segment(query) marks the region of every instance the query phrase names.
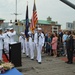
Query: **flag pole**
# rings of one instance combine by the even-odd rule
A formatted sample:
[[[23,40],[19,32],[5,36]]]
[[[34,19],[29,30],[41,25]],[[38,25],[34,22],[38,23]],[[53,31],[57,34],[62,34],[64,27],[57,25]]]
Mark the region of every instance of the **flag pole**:
[[[17,0],[16,0],[16,4],[15,2],[16,6],[15,13],[15,19],[18,25],[17,24],[18,28],[18,43],[19,41],[19,26],[17,18],[18,13],[17,15]]]
[[[25,27],[25,33],[26,37],[28,37],[29,25],[29,21],[28,10],[28,3],[27,1],[26,12],[26,20],[25,25],[26,29]]]
[[[15,15],[15,20],[17,20],[17,0],[16,0],[16,4]]]
[[[24,22],[24,31],[26,28],[26,26]],[[27,1],[27,6],[28,4],[28,0]]]

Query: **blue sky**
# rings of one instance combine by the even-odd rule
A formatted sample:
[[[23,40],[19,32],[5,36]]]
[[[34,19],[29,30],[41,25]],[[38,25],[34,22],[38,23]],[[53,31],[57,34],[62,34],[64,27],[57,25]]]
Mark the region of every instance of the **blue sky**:
[[[49,15],[51,17],[53,21],[58,21],[58,23],[62,25],[62,29],[65,29],[66,22],[73,22],[75,19],[75,10],[63,3],[59,0],[35,0],[36,1],[36,5],[38,17],[40,20],[46,20]],[[15,13],[15,2],[16,0],[1,0],[0,3],[0,18],[6,19],[4,20],[8,22],[11,20],[14,21],[15,17],[15,16],[11,14]],[[33,7],[34,0],[21,0],[17,0],[18,5],[17,4],[18,8],[17,7],[18,11],[18,13],[21,15],[18,15],[18,19],[20,20],[25,19],[26,9],[27,1],[28,1],[29,11],[29,17],[31,20]],[[70,2],[75,3],[75,0],[69,0]]]

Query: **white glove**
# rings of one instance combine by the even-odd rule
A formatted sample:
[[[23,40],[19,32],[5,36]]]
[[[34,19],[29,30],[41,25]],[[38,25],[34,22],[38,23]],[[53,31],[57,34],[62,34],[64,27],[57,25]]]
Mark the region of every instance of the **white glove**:
[[[44,45],[45,44],[42,44],[42,48]]]

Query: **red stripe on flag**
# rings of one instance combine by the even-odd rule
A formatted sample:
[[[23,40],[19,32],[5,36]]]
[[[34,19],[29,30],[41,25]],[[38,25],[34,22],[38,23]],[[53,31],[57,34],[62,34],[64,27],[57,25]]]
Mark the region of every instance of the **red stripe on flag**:
[[[37,21],[38,21],[36,8],[35,3],[34,1],[34,6],[33,10],[34,8],[33,13],[30,26],[30,29],[33,33],[34,31],[35,30]]]

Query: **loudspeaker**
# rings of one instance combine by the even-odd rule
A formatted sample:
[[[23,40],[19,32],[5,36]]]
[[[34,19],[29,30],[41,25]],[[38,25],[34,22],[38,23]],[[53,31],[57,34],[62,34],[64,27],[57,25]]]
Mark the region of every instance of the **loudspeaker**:
[[[9,61],[13,63],[15,67],[17,67],[22,66],[21,61],[21,43],[15,43],[13,44],[9,44]]]

